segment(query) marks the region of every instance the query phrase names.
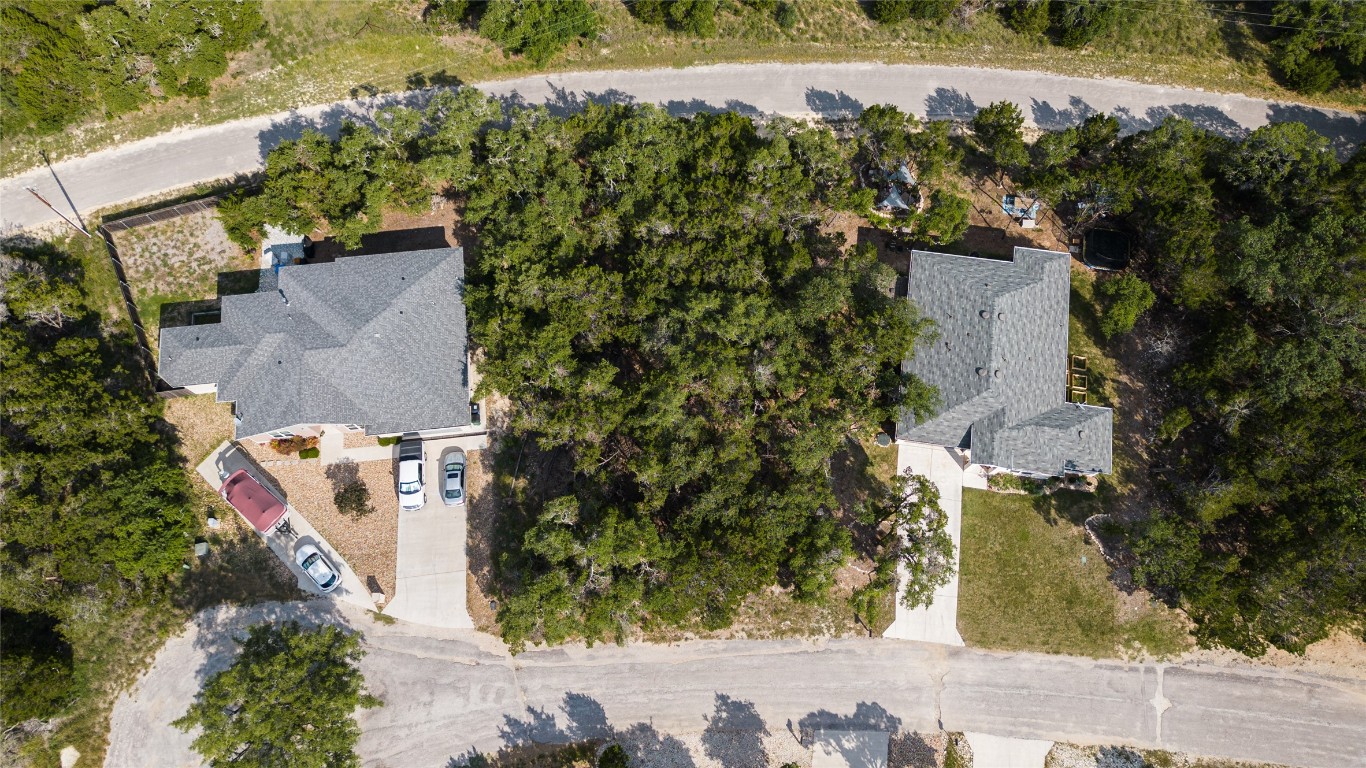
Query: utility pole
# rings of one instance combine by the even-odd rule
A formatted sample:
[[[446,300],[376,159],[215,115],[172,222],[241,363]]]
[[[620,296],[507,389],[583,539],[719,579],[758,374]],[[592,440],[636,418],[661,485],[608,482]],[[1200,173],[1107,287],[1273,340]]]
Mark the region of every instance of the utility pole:
[[[84,235],[88,238],[92,237],[91,233],[81,226],[59,211],[36,190],[32,187],[24,187],[29,192],[42,203],[65,221],[69,225]]]

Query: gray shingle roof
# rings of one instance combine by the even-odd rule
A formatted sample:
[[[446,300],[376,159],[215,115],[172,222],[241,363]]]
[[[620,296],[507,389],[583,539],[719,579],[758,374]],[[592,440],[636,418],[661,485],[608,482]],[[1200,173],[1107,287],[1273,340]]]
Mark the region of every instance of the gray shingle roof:
[[[1068,308],[1070,285],[1068,254],[1016,247],[1013,262],[917,251],[911,254],[908,285],[910,301],[937,325],[937,338],[919,346],[902,368],[937,388],[942,399],[934,416],[918,424],[907,412],[897,426],[898,439],[971,448],[973,462],[1023,471],[1060,474],[1067,465],[1070,471],[1111,471],[1110,409],[1092,407],[1080,408],[1066,403]]]
[[[222,297],[221,323],[161,329],[159,372],[162,379],[173,386],[216,384],[218,401],[235,401],[238,435],[258,434],[297,424],[361,424],[373,435],[466,425],[470,423],[463,257],[461,248],[443,249],[344,258],[332,263],[290,266],[264,271],[258,293]]]

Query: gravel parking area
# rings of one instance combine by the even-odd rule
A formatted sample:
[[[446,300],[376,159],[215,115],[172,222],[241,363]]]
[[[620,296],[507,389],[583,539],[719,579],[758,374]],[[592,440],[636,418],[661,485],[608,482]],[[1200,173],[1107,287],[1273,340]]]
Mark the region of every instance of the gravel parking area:
[[[262,470],[286,495],[288,500],[343,557],[355,573],[374,591],[377,587],[389,600],[395,596],[398,523],[398,505],[395,493],[392,461],[374,461],[324,467],[315,460],[296,464],[265,466]],[[339,477],[338,467],[345,467],[369,487],[372,512],[360,518],[342,514],[333,503],[334,480],[328,476]],[[292,458],[246,441],[244,448],[257,463]]]

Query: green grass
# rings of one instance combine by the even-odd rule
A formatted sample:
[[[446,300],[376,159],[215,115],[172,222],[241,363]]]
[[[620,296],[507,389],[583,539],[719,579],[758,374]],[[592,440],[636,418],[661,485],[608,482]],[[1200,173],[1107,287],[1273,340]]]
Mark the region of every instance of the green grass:
[[[1306,102],[1274,83],[1268,71],[1266,46],[1241,27],[1212,20],[1197,0],[1143,0],[1144,14],[1132,30],[1099,40],[1090,50],[1070,51],[1010,31],[990,12],[977,13],[970,28],[909,22],[887,27],[872,23],[855,0],[804,0],[795,4],[800,21],[790,33],[781,31],[771,17],[730,2],[718,16],[718,35],[705,41],[637,22],[618,0],[592,0],[602,22],[599,38],[572,45],[550,62],[545,71],[681,67],[726,62],[809,62],[854,61],[981,66],[1034,70],[1088,77],[1115,77]],[[369,93],[400,91],[431,80],[471,82],[519,76],[539,71],[519,58],[505,56],[497,46],[467,30],[449,29],[438,35],[420,20],[421,1],[381,0],[372,3],[325,0],[265,0],[268,38],[234,59],[228,74],[215,83],[211,97],[199,100],[176,99],[110,120],[99,119],[48,137],[10,137],[0,168],[6,175],[41,163],[37,150],[47,148],[54,160],[153,135],[179,126],[211,124]],[[1351,108],[1366,105],[1366,93],[1344,87],[1309,102]]]
[[[1084,493],[1061,493],[1048,497],[997,494],[981,490],[963,489],[962,551],[958,617],[959,629],[968,645],[1006,650],[1026,650],[1106,658],[1145,651],[1158,657],[1176,654],[1190,646],[1190,638],[1180,615],[1161,606],[1143,605],[1121,617],[1120,592],[1107,580],[1109,568],[1076,523],[1094,511],[1103,500]]]

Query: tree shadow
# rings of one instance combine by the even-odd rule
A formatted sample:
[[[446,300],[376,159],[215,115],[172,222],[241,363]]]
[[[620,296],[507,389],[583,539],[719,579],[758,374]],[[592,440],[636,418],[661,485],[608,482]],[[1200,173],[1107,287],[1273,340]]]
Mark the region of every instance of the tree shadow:
[[[709,719],[701,739],[704,751],[708,757],[729,768],[765,768],[769,763],[762,738],[770,733],[752,702],[732,698],[726,694],[716,693],[714,713]]]
[[[548,83],[551,93],[544,103],[550,114],[559,117],[566,117],[583,111],[590,105],[610,106],[615,105],[636,105],[637,101],[634,96],[618,89],[611,89],[601,92],[584,91],[582,94]]]
[[[296,621],[301,627],[309,629],[324,625],[335,625],[345,631],[354,632],[345,616],[338,611],[334,602],[327,600],[311,600],[307,602],[263,603],[244,611],[224,605],[206,609],[195,616],[194,623],[198,626],[192,648],[205,656],[194,671],[196,683],[201,687],[207,679],[216,673],[226,669],[235,661],[240,651],[240,641],[246,638],[248,627],[266,623],[278,625],[290,621]]]
[[[939,87],[925,99],[925,119],[939,119],[962,120],[970,119],[980,110],[972,98],[956,89]]]
[[[1034,124],[1043,130],[1056,131],[1078,125],[1091,116],[1098,114],[1098,111],[1085,102],[1080,96],[1070,96],[1068,102],[1068,106],[1064,108],[1056,108],[1046,101],[1042,102],[1037,99],[1031,98],[1031,110]]]
[[[725,112],[733,112],[750,117],[763,117],[763,112],[753,105],[737,100],[727,100],[722,106],[716,106],[700,99],[672,100],[664,103],[663,107],[668,114],[675,117],[691,117],[701,114],[717,114]]]
[[[498,730],[504,744],[494,755],[484,755],[474,749],[449,758],[447,768],[478,764],[478,758],[498,764],[535,755],[538,747],[546,745],[584,745],[592,747],[583,757],[591,760],[596,757],[597,745],[610,742],[620,744],[631,758],[631,764],[692,768],[694,763],[686,746],[678,739],[658,732],[651,724],[639,722],[618,730],[611,725],[601,704],[588,695],[571,691],[565,693],[558,711],[565,717],[562,725],[555,712],[527,706],[525,717],[519,718],[507,715]]]
[[[1269,105],[1268,116],[1269,122],[1299,122],[1328,139],[1339,160],[1345,160],[1366,141],[1366,115],[1341,112],[1335,112],[1297,104],[1276,103]]]
[[[387,254],[452,247],[456,245],[448,236],[444,227],[436,226],[382,231],[362,236],[359,247],[350,250],[331,237],[315,241],[313,255],[308,259],[308,263],[324,263],[351,256]]]
[[[262,279],[262,269],[247,269],[218,273],[216,277],[216,298],[199,300],[163,302],[158,309],[158,327],[162,329],[194,325],[213,324],[221,321],[221,301],[225,296],[255,293],[259,289]]]
[[[361,482],[358,463],[348,458],[344,458],[338,462],[328,465],[324,472],[325,475],[330,482],[334,493],[338,492],[350,485]]]
[[[451,74],[444,68],[436,72],[427,74],[417,71],[407,75],[406,83],[408,90],[414,90],[434,88],[443,88],[454,89],[463,85],[462,79],[455,75]]]
[[[854,551],[871,558],[877,551],[877,531],[872,527],[858,523],[853,514],[855,510],[873,494],[880,490],[881,482],[870,473],[871,460],[862,444],[853,438],[847,438],[842,448],[831,458],[832,489],[838,504],[846,513],[844,522],[852,537]]]
[[[855,117],[864,111],[864,106],[861,102],[842,91],[830,92],[808,87],[805,93],[806,103],[811,110],[826,119],[847,119]]]
[[[804,716],[797,724],[798,731],[805,744],[809,735],[821,730],[844,731],[881,731],[892,733],[900,730],[902,721],[876,702],[858,702],[852,714],[845,715],[821,709]]]

